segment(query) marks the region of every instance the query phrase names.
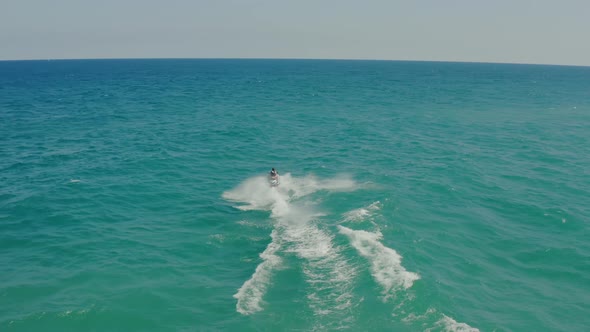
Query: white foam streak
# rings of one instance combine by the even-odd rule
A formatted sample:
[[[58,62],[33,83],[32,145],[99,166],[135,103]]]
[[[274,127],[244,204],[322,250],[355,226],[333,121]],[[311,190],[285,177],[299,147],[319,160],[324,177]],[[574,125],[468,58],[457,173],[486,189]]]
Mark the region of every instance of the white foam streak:
[[[324,179],[320,180],[313,176],[308,176],[301,178],[295,178],[288,173],[280,177],[280,186],[271,188],[266,177],[262,176],[253,177],[246,180],[237,187],[229,191],[224,192],[222,196],[224,199],[247,204],[236,207],[243,210],[271,210],[280,205],[279,208],[286,208],[287,202],[294,198],[300,198],[321,190],[334,191],[348,191],[356,189],[357,185],[352,179],[343,176],[332,179]]]
[[[246,315],[262,310],[262,299],[270,283],[272,271],[281,264],[281,258],[275,254],[280,249],[280,245],[277,242],[277,232],[273,230],[271,234],[272,241],[271,242],[260,256],[264,261],[258,265],[254,273],[250,279],[246,281],[234,296],[237,300],[236,310],[240,313]]]
[[[411,313],[407,316],[403,318],[402,317],[402,321],[406,323],[411,323],[411,322],[423,320],[428,319],[429,316],[437,312],[436,311],[436,310],[432,308],[429,308],[424,314],[420,315],[415,313]]]
[[[369,260],[371,265],[371,272],[373,277],[383,288],[383,294],[386,299],[395,295],[396,290],[410,288],[416,280],[420,278],[418,274],[412,272],[408,272],[401,264],[402,257],[394,250],[385,246],[379,242],[382,236],[380,233],[372,233],[361,230],[353,230],[343,226],[338,226],[341,233],[347,236],[350,240],[352,245],[361,255]]]
[[[343,257],[340,249],[333,244],[333,236],[327,234],[312,223],[301,225],[293,225],[285,230],[284,239],[293,244],[291,251],[301,258],[305,260],[303,268],[311,292],[307,297],[313,310],[316,315],[324,315],[331,314],[335,311],[342,311],[352,306],[352,282],[356,275],[356,268],[350,265]]]
[[[459,323],[453,319],[443,314],[443,318],[439,320],[436,324],[436,326],[444,329],[444,331],[449,332],[479,332],[479,329],[475,328],[472,327],[467,324],[463,323]]]
[[[355,222],[362,221],[370,217],[371,217],[372,213],[375,211],[380,209],[380,203],[381,202],[377,201],[364,208],[360,208],[358,209],[352,210],[344,214],[344,221],[347,222]]]
[[[288,247],[306,262],[303,269],[312,291],[308,298],[315,313],[320,315],[348,308],[351,302],[350,285],[356,271],[342,257],[338,249],[333,246],[332,238],[310,221],[320,215],[303,202],[291,203],[292,199],[300,198],[320,190],[337,191],[351,190],[356,187],[355,182],[348,178],[319,180],[312,176],[301,178],[294,178],[289,174],[281,175],[280,186],[271,188],[266,178],[261,176],[248,179],[232,190],[223,193],[224,199],[245,204],[237,207],[242,210],[262,210],[271,211],[271,217],[276,221],[271,235],[273,240],[261,255],[263,259],[250,279],[244,283],[234,297],[238,299],[237,311],[246,315],[262,310],[262,299],[269,285],[272,272],[282,261],[276,254],[280,247],[279,242]]]
[[[295,178],[288,173],[281,177],[281,185],[278,187],[287,191],[295,198],[303,197],[318,191],[325,190],[335,192],[350,191],[355,190],[358,186],[355,181],[348,177],[343,175],[330,179],[318,179],[317,177],[310,175],[300,178]]]
[[[349,328],[355,318],[350,315],[353,306],[361,302],[363,298],[355,300],[353,289],[358,267],[350,263],[342,253],[342,249],[334,244],[334,236],[317,224],[317,217],[321,215],[314,211],[313,205],[301,198],[320,190],[337,191],[354,190],[357,186],[352,180],[345,178],[319,180],[312,176],[296,178],[287,173],[281,177],[281,184],[277,187],[271,187],[265,177],[261,176],[248,179],[235,188],[222,194],[224,198],[242,204],[236,207],[243,210],[262,210],[271,212],[273,230],[271,234],[272,241],[260,255],[262,261],[256,268],[253,274],[240,288],[234,296],[237,300],[236,310],[243,315],[249,315],[263,310],[264,296],[271,285],[273,273],[282,263],[281,255],[292,253],[302,261],[302,268],[308,288],[306,297],[310,307],[319,318],[312,330],[332,330]],[[338,226],[340,233],[348,237],[351,244],[361,256],[368,260],[372,277],[381,287],[384,301],[411,287],[421,277],[415,273],[407,271],[402,265],[402,256],[392,249],[385,246],[380,242],[383,235],[379,232],[371,232]],[[401,320],[407,324],[414,324],[427,319],[433,321],[440,318],[430,330],[441,330],[451,332],[475,332],[479,330],[430,309],[423,315],[410,314]],[[372,219],[375,212],[381,208],[381,203],[377,201],[368,206],[343,214],[344,222],[359,222],[368,221],[375,223]],[[405,300],[395,310],[405,312],[404,306]],[[325,315],[330,315],[331,319],[326,324]],[[249,225],[248,221],[240,221],[240,225]],[[437,314],[432,320],[427,317]]]
[[[244,203],[247,205],[236,206],[242,210],[269,210],[276,201],[277,191],[270,187],[265,177],[261,176],[257,176],[246,180],[237,187],[229,191],[224,192],[222,196],[224,199],[236,202]]]

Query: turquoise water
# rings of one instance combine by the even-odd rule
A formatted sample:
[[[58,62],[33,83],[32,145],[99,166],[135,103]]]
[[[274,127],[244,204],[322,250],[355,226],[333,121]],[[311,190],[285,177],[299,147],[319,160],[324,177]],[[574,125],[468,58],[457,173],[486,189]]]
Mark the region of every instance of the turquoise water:
[[[590,210],[590,67],[410,62],[279,60],[74,60],[54,61],[0,62],[0,331],[335,331],[585,331],[590,324],[590,244],[588,237]],[[281,175],[280,187],[270,188],[264,176],[274,166]]]

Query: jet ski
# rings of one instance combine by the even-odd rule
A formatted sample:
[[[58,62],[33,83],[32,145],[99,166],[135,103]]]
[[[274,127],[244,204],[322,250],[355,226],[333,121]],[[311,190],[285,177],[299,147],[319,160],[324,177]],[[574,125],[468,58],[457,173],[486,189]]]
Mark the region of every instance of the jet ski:
[[[279,176],[278,174],[274,176],[269,176],[269,183],[271,187],[277,187],[279,184]]]

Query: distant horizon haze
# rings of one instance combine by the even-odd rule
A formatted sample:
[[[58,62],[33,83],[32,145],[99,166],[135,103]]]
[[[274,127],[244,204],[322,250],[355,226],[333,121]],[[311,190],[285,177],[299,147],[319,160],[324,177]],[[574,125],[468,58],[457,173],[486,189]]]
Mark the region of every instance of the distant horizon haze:
[[[0,60],[189,58],[274,59],[324,59],[465,62],[568,65],[590,66],[590,43],[585,42],[590,25],[587,15],[590,10],[590,1],[566,0],[561,2],[520,0],[514,1],[501,0],[488,3],[459,0],[444,1],[424,0],[411,2],[376,0],[365,3],[343,0],[280,2],[265,0],[238,1],[234,0],[202,1],[174,0],[164,4],[155,0],[118,2],[111,0],[94,3],[66,0],[47,2],[36,0],[7,0],[0,7]]]

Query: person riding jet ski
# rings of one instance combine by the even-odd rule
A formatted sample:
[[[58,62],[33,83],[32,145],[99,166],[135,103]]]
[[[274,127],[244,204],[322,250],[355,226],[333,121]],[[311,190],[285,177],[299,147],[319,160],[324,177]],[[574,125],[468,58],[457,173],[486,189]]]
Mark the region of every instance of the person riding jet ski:
[[[276,187],[274,186],[278,186],[279,182],[279,175],[277,171],[273,168],[272,169],[269,174],[269,179],[271,186]]]

